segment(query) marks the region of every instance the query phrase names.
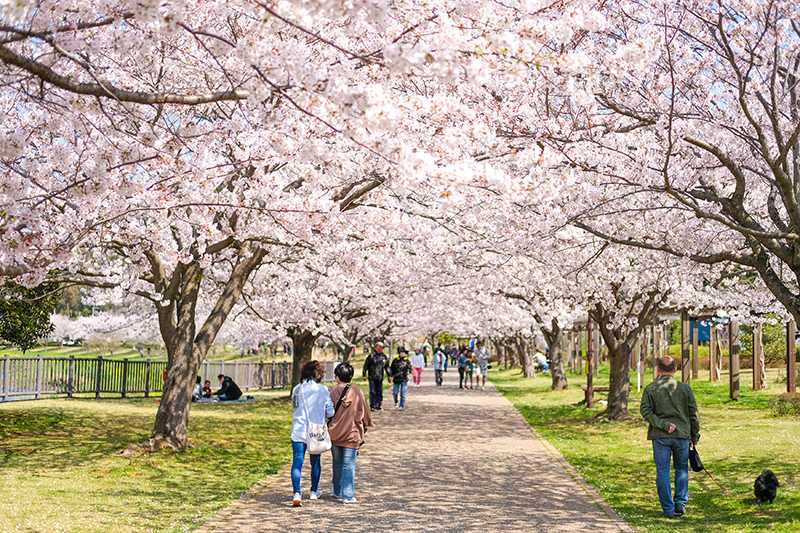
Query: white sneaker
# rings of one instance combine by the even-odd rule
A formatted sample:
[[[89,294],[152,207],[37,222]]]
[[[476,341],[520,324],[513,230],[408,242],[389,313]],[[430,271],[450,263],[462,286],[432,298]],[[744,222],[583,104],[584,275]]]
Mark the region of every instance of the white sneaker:
[[[342,499],[342,503],[347,504],[353,504],[358,502],[358,501],[354,496],[353,498],[347,499]]]
[[[293,507],[301,507],[302,503],[302,500],[301,493],[294,493],[292,504]]]
[[[320,496],[321,491],[313,492],[313,490],[310,494],[310,500],[318,500]]]

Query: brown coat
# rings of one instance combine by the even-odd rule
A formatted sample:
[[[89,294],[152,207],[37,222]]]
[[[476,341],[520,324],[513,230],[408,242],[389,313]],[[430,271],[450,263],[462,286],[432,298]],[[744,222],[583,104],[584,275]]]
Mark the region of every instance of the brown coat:
[[[347,394],[331,420],[328,427],[332,445],[349,448],[359,448],[363,443],[367,428],[372,426],[370,412],[362,392],[357,386],[351,385]],[[339,383],[332,388],[330,392],[334,406],[338,404],[340,398],[347,384]]]

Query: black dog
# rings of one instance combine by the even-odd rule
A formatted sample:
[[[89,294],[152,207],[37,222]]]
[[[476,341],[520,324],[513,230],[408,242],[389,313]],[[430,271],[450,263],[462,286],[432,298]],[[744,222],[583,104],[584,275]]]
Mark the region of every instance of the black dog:
[[[769,502],[772,503],[775,499],[779,482],[775,474],[770,469],[765,469],[756,479],[754,483],[754,493],[756,498],[759,503]]]

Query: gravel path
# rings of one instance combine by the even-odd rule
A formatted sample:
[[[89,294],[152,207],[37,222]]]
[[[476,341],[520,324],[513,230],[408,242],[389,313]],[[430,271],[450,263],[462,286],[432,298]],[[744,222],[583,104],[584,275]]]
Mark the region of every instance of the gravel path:
[[[450,369],[443,387],[432,386],[432,370],[425,370],[423,387],[410,389],[408,407],[404,413],[391,409],[391,395],[384,394],[384,410],[374,417],[375,428],[368,434],[357,463],[357,505],[344,505],[330,498],[330,457],[323,455],[322,500],[304,502],[302,509],[291,508],[291,488],[288,469],[256,486],[242,499],[222,511],[200,530],[204,532],[307,531],[418,531],[433,532],[492,531],[631,531],[630,527],[611,510],[583,481],[550,444],[534,435],[522,417],[505,398],[488,385],[486,391],[460,391],[457,386],[457,373]],[[308,496],[309,474],[307,460],[303,479],[304,499]]]

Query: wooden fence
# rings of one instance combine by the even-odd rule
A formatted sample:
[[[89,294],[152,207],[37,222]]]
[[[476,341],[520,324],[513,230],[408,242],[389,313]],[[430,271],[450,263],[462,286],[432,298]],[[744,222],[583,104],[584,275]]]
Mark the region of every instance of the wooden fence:
[[[92,358],[58,357],[5,357],[0,358],[0,402],[56,396],[91,395],[98,399],[104,394],[119,395],[124,398],[132,394],[142,394],[146,397],[163,390],[162,375],[168,364],[164,361]],[[217,375],[224,374],[231,377],[243,390],[286,387],[291,383],[291,363],[238,362],[206,361],[200,367],[199,374],[203,380],[209,379],[215,389],[218,383]],[[326,380],[333,379],[334,362],[326,362]]]

